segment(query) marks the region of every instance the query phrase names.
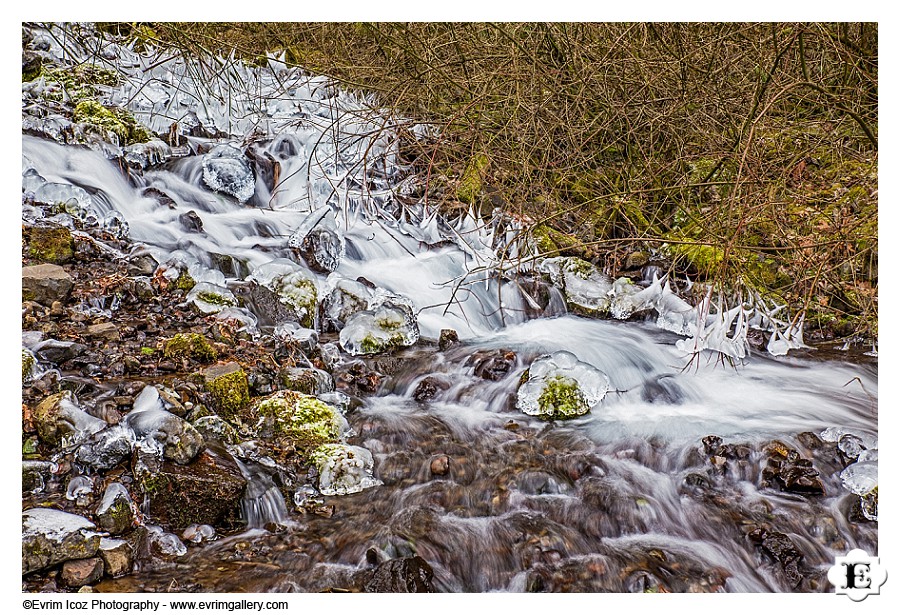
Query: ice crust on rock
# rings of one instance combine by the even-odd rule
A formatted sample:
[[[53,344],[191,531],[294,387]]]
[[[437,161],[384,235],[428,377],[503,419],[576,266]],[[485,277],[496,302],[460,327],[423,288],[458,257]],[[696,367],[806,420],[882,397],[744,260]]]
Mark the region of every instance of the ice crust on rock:
[[[255,175],[242,151],[230,145],[219,145],[203,156],[203,181],[212,190],[230,195],[236,198],[239,202],[244,203],[255,193]]]
[[[520,386],[517,393],[516,407],[526,414],[547,419],[559,419],[572,418],[585,414],[600,403],[610,389],[609,379],[603,372],[586,363],[579,361],[574,354],[564,351],[560,351],[536,359],[529,368],[527,381]]]
[[[207,282],[198,282],[187,294],[186,299],[189,303],[193,303],[202,314],[212,314],[220,312],[226,308],[237,306],[238,302],[233,293],[225,287]]]
[[[311,457],[318,471],[319,491],[324,495],[345,495],[359,492],[365,489],[384,484],[378,479],[373,476],[374,460],[371,453],[363,447],[341,444],[326,444],[315,450]]]
[[[375,354],[415,344],[419,338],[419,330],[414,311],[407,303],[391,299],[378,302],[374,309],[358,312],[349,318],[339,335],[340,345],[352,355],[364,355]]]

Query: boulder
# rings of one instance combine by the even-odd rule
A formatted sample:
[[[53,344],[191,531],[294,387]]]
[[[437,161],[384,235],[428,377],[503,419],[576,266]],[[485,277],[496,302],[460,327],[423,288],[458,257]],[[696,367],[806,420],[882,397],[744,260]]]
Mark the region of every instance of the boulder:
[[[95,512],[94,518],[100,528],[112,535],[121,535],[130,529],[136,522],[135,512],[136,508],[128,491],[121,483],[113,482],[107,486],[102,499]]]
[[[341,348],[353,355],[373,355],[413,345],[419,340],[419,333],[417,321],[412,308],[404,303],[386,300],[373,309],[359,312],[350,317],[341,331],[339,337]]]
[[[340,277],[336,274],[328,278],[328,283],[334,285],[333,289],[326,295],[322,302],[322,315],[321,324],[323,332],[335,332],[340,331],[352,316],[367,309],[373,297],[372,289],[360,282]]]
[[[76,342],[47,339],[36,344],[31,348],[36,357],[42,361],[54,363],[58,365],[77,357],[84,353],[88,348],[84,345]]]
[[[130,456],[133,445],[133,433],[121,425],[115,425],[105,428],[94,434],[77,448],[75,455],[78,462],[100,472],[107,471],[124,461]]]
[[[124,576],[128,574],[132,571],[134,563],[134,552],[132,547],[126,540],[111,538],[102,538],[99,547],[99,555],[103,562],[104,573],[111,578],[116,578]]]
[[[68,298],[74,285],[73,280],[62,267],[52,264],[41,264],[22,268],[22,301],[35,301],[49,307],[55,301],[65,302]]]
[[[148,446],[161,452],[165,459],[183,465],[190,463],[204,447],[204,441],[202,435],[187,421],[165,410],[153,409],[133,411],[124,418],[122,423],[134,432],[136,438],[143,441],[142,446]]]
[[[287,367],[282,370],[280,375],[285,388],[314,396],[330,392],[334,390],[334,383],[331,375],[324,371],[315,368]]]
[[[148,513],[156,520],[167,527],[183,529],[193,524],[217,526],[231,514],[237,511],[247,483],[231,454],[206,449],[189,465],[181,465],[159,460],[156,456],[138,451],[134,458],[133,467],[136,484],[142,498],[146,497],[149,507]]]
[[[288,390],[281,390],[255,403],[254,412],[262,421],[264,430],[272,433],[280,457],[289,456],[301,462],[305,461],[311,452],[324,444],[336,443],[347,428],[346,420],[336,408],[312,396]]]
[[[120,337],[119,329],[117,325],[111,322],[89,325],[86,329],[86,335],[89,337],[109,341],[118,341]]]
[[[229,145],[221,145],[214,148],[202,158],[203,182],[212,190],[233,196],[241,203],[245,202],[255,193],[255,177],[249,162],[241,150]]]
[[[344,251],[344,242],[338,233],[330,229],[324,228],[315,228],[299,241],[297,250],[312,270],[320,273],[327,274],[336,270],[341,262]]]
[[[66,561],[93,557],[97,552],[100,542],[100,536],[96,531],[96,526],[86,518],[51,508],[36,508],[22,512],[22,565],[23,575],[59,564]]]

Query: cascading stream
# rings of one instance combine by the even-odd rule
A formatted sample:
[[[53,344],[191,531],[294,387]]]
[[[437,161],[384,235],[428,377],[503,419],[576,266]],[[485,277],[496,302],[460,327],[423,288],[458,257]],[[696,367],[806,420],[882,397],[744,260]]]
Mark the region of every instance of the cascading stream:
[[[227,140],[236,146],[255,129],[264,135],[254,146],[258,155],[278,162],[280,181],[275,187],[257,173],[247,202],[211,190],[203,178],[203,156],[175,157],[129,176],[102,152],[23,135],[23,165],[48,182],[84,188],[97,220],[116,214],[127,224],[129,239],[144,245],[163,266],[181,263],[197,281],[235,288],[281,258],[312,279],[322,297],[338,279],[363,279],[414,304],[420,337],[434,343],[443,329],[455,329],[464,343],[443,352],[411,348],[379,393],[347,416],[359,444],[372,452],[382,486],[335,499],[334,517],[298,516],[284,533],[251,532],[253,544],[270,546],[242,569],[239,583],[221,556],[237,538],[191,550],[191,573],[217,591],[314,590],[341,586],[376,547],[389,558],[420,554],[434,567],[436,587],[450,591],[645,591],[672,590],[781,591],[794,589],[790,558],[779,560],[765,534],[755,543],[750,524],[789,536],[802,554],[805,577],[819,580],[805,589],[826,590],[823,570],[853,547],[877,551],[877,524],[846,521],[856,496],[845,488],[834,460],[820,459],[825,493],[811,504],[805,497],[758,485],[767,463],[765,448],[773,439],[807,452],[800,434],[838,428],[861,437],[877,439],[877,368],[873,365],[757,354],[733,367],[717,362],[714,353],[691,354],[675,347],[677,336],[646,323],[603,321],[572,316],[526,319],[528,299],[514,282],[496,275],[495,246],[512,236],[489,220],[444,221],[422,203],[403,210],[394,198],[410,181],[397,161],[392,121],[327,83],[272,64],[266,71],[234,65],[232,78],[254,102],[252,113],[236,115],[192,79],[182,60],[174,58],[147,71],[129,70],[125,84],[109,93],[110,102],[125,102],[151,129],[165,133],[173,120],[193,118],[229,133],[228,139],[192,139],[191,147],[205,150]],[[539,356],[564,350],[608,376],[611,390],[589,413],[569,421],[545,422],[515,410],[515,396],[523,371]],[[344,250],[334,272],[310,271],[291,250],[289,239],[323,206]],[[284,521],[289,513],[272,500],[278,490],[256,468],[240,465],[255,490],[244,502],[251,528]],[[501,378],[476,376],[470,356],[506,350],[513,353],[512,366]],[[742,455],[706,453],[701,439],[711,435],[748,450]],[[443,383],[424,400],[415,395],[426,376]],[[156,578],[149,572],[145,577],[126,589],[152,588]],[[147,59],[118,48],[119,57],[147,66]],[[555,288],[545,313],[558,313],[562,306]]]

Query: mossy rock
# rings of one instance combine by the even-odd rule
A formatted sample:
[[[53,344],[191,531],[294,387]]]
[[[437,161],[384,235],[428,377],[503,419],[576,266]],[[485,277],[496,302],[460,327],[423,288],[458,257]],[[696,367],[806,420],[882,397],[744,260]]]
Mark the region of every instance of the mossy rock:
[[[74,256],[74,240],[71,233],[67,228],[59,227],[33,227],[27,229],[28,241],[28,256],[41,262],[56,264],[62,264],[70,262]]]
[[[237,418],[239,412],[249,404],[249,382],[246,374],[239,364],[233,362],[225,364],[212,366],[203,372],[204,386],[211,399],[210,404],[221,417],[230,420]]]
[[[127,145],[146,142],[150,140],[153,135],[146,128],[139,124],[132,114],[124,109],[113,107],[107,107],[92,99],[85,99],[76,104],[73,117],[74,121],[99,127],[115,135],[119,145]]]
[[[286,453],[294,453],[297,457],[293,460],[304,464],[313,451],[324,444],[335,443],[339,441],[346,424],[343,418],[335,408],[312,396],[292,391],[280,391],[258,402],[256,406],[256,414],[270,424],[281,449],[282,456]]]
[[[184,291],[188,291],[192,289],[196,284],[196,282],[190,274],[186,270],[182,270],[177,278],[174,283],[174,288]]]
[[[195,333],[191,333],[183,334],[179,333],[164,342],[163,349],[163,353],[166,358],[178,360],[193,360],[203,362],[209,362],[214,361],[218,358],[218,353],[205,336]]]
[[[36,364],[36,357],[28,350],[22,347],[22,382],[23,384],[30,379]]]
[[[556,375],[547,379],[543,389],[537,401],[540,412],[539,418],[546,420],[567,419],[576,417],[587,413],[590,409],[577,381],[571,378],[560,375]]]

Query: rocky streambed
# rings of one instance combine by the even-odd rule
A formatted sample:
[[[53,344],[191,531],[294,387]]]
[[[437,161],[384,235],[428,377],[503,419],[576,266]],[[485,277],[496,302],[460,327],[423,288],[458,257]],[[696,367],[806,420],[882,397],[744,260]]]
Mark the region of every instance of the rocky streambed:
[[[326,82],[271,61],[265,68],[230,63],[205,81],[183,57],[166,58],[89,29],[67,39],[62,28],[26,27],[23,40],[30,72],[23,83],[22,397],[23,590],[30,591],[637,591],[830,591],[826,569],[851,548],[877,551],[877,359],[860,353],[824,361],[803,340],[802,321],[782,319],[763,301],[731,305],[665,275],[660,257],[613,276],[576,257],[538,258],[529,239],[509,216],[446,218],[415,199],[415,180],[401,165],[389,118]],[[228,107],[209,87],[249,98]]]

